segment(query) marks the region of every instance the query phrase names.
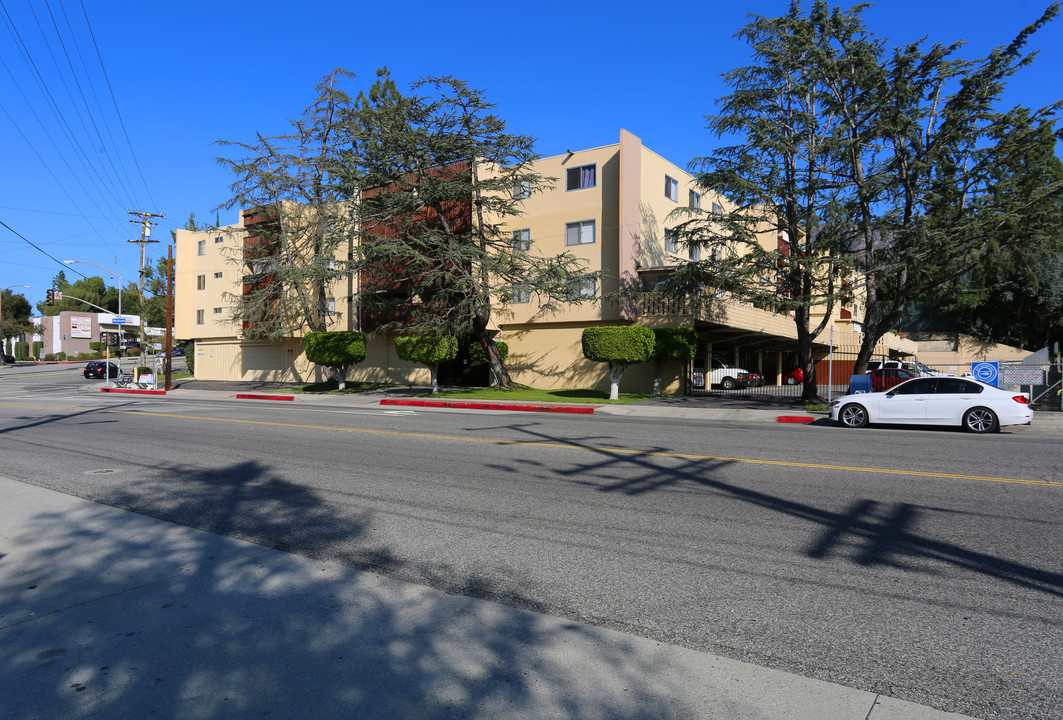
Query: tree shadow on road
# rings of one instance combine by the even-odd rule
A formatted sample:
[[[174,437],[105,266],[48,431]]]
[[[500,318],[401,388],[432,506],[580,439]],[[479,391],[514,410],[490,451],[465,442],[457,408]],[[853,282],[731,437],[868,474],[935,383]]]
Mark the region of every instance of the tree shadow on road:
[[[5,677],[0,713],[6,720],[37,718],[190,717],[439,718],[553,717],[620,718],[689,717],[695,710],[676,697],[681,677],[672,684],[654,673],[657,658],[632,652],[624,640],[603,641],[599,630],[281,552],[181,526],[190,525],[253,539],[274,533],[285,544],[323,548],[334,540],[364,533],[370,517],[339,517],[312,490],[286,482],[258,463],[245,462],[209,471],[172,468],[133,490],[105,489],[106,502],[179,523],[164,523],[130,512],[0,479],[0,497],[10,510],[0,520],[0,676]],[[383,550],[368,562],[393,569],[398,561]],[[480,578],[483,593],[491,594],[490,582]]]

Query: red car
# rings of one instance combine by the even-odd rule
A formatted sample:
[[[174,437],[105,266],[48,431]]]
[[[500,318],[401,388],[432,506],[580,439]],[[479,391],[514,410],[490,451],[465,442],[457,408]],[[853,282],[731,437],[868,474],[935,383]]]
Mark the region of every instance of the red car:
[[[916,376],[916,375],[906,370],[895,368],[887,368],[875,370],[869,373],[872,379],[872,390],[875,392],[881,392],[889,389]]]
[[[783,377],[783,382],[788,385],[795,385],[803,383],[804,377],[803,370],[799,367]]]

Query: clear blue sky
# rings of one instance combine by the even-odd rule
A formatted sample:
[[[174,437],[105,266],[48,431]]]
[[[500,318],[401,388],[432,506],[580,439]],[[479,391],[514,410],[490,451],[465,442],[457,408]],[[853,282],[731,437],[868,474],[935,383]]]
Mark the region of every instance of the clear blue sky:
[[[148,255],[164,255],[170,232],[195,212],[198,220],[214,220],[214,208],[227,200],[228,175],[214,160],[221,150],[214,140],[252,140],[255,133],[276,134],[313,99],[313,85],[328,71],[341,66],[359,75],[351,91],[368,88],[378,67],[386,64],[401,87],[423,75],[452,74],[487,92],[514,131],[534,135],[543,156],[616,142],[622,126],[639,136],[648,147],[680,165],[712,151],[717,141],[703,126],[724,90],[719,74],[748,61],[748,48],[732,36],[752,12],[773,17],[786,11],[786,0],[692,5],[587,1],[522,3],[354,2],[202,1],[151,3],[116,0],[5,0],[0,7],[0,220],[59,260],[87,260],[122,274],[125,282],[136,282],[140,249],[126,240],[140,235],[126,209],[165,213]],[[871,28],[895,44],[924,37],[941,42],[968,41],[961,56],[972,57],[1009,42],[1018,30],[1041,14],[1048,1],[889,0],[872,6],[863,16]],[[1045,105],[1063,97],[1063,22],[1058,20],[1035,37],[1032,47],[1043,50],[1034,65],[1012,79],[1005,104]],[[0,287],[21,284],[31,304],[41,300],[60,266],[0,225]],[[71,268],[114,281],[87,264]],[[234,222],[235,211],[222,211],[222,223]]]

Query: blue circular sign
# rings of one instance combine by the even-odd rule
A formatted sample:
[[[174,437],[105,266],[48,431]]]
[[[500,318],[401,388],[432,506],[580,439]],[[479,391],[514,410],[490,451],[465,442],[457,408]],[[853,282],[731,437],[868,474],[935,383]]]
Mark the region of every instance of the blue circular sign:
[[[976,380],[989,384],[996,384],[998,373],[997,363],[984,362],[974,364],[972,368],[972,373]]]

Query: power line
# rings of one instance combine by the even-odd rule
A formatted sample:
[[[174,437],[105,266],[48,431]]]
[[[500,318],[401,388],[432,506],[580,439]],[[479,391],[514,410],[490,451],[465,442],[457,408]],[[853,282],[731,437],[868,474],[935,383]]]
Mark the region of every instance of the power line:
[[[87,279],[88,276],[72,268],[56,258],[19,233],[0,219],[0,225],[1,225],[15,235],[23,240],[28,244],[61,266],[65,269],[69,269],[73,272]]]

